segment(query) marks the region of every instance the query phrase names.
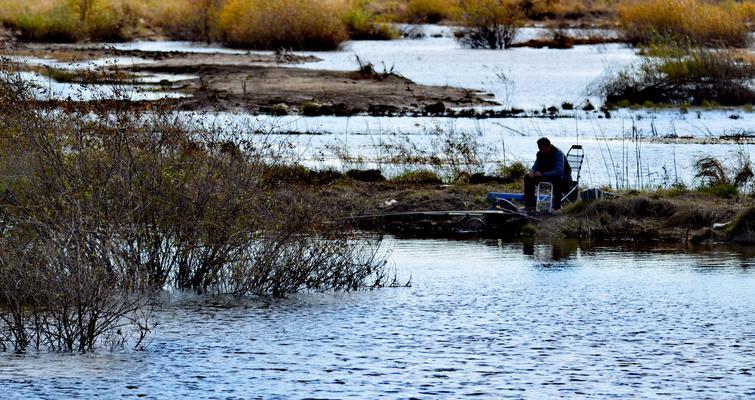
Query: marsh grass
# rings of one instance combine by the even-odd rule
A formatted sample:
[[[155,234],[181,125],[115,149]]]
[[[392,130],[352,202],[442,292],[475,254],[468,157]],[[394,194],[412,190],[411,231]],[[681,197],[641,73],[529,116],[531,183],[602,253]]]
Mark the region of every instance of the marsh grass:
[[[726,232],[730,240],[736,243],[749,244],[755,243],[755,207],[750,207],[737,215]]]
[[[733,7],[728,2],[712,2],[701,0],[640,0],[620,4],[617,9],[620,25],[626,39],[633,43],[648,43],[666,40],[675,43],[687,43],[693,45],[731,47],[747,47],[751,44],[747,20],[752,18],[751,4]]]
[[[713,157],[707,156],[701,157],[695,161],[694,168],[696,172],[695,177],[699,182],[698,191],[724,198],[736,198],[742,194],[752,193],[752,185],[755,180],[755,174],[753,171],[753,166],[748,153],[744,151],[739,151],[735,159],[728,163]]]
[[[74,42],[86,39],[98,41],[121,41],[130,39],[135,35],[142,13],[140,0],[79,0],[75,1],[57,0],[43,0],[31,2],[18,2],[14,0],[0,0],[0,16],[3,24],[19,31],[21,39],[27,41]]]
[[[406,19],[411,22],[418,23],[427,23],[434,24],[443,20],[455,18],[458,12],[458,1],[452,0],[409,0],[406,7]]]
[[[755,92],[750,83],[755,76],[755,65],[752,60],[735,51],[698,48],[687,48],[675,46],[656,45],[645,48],[642,61],[614,76],[610,76],[600,83],[595,94],[602,94],[608,103],[642,104],[649,102],[656,104],[681,104],[701,105],[714,102],[723,105],[742,105],[755,103]]]
[[[173,39],[211,42],[217,38],[217,29],[218,15],[227,0],[179,0],[155,1],[147,0],[150,11],[145,16],[151,25],[161,29],[162,33]]]
[[[235,47],[275,50],[281,48],[299,50],[331,50],[337,48],[349,35],[341,18],[344,5],[342,1],[332,0],[229,0],[219,14],[217,28],[219,38],[226,44]]]

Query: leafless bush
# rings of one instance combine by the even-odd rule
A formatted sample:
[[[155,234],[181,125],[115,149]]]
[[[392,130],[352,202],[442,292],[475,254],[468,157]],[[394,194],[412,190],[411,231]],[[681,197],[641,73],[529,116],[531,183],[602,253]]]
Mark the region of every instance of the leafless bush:
[[[233,130],[184,123],[173,113],[158,109],[143,114],[118,101],[94,101],[84,105],[66,100],[50,112],[39,108],[26,84],[11,72],[0,73],[0,241],[5,250],[0,257],[0,341],[4,347],[87,351],[104,342],[111,344],[140,343],[149,329],[149,310],[156,292],[164,288],[186,289],[201,293],[225,293],[282,296],[302,290],[351,290],[384,285],[388,277],[378,248],[381,240],[354,236],[346,225],[330,223],[338,213],[318,198],[315,187],[290,183],[282,187],[264,176],[280,159],[281,144]]]
[[[452,126],[444,127],[437,125],[425,128],[424,136],[430,139],[424,143],[419,143],[405,136],[390,137],[375,144],[377,152],[375,159],[368,159],[362,156],[354,156],[350,154],[346,146],[334,145],[327,147],[344,165],[362,168],[371,163],[395,167],[404,172],[413,169],[428,169],[446,181],[453,181],[461,175],[484,172],[486,164],[492,161],[494,149],[480,141],[480,132],[474,131],[459,130]]]
[[[496,49],[505,49],[510,47],[514,40],[519,29],[523,23],[523,13],[517,2],[510,0],[464,0],[462,4],[462,18],[465,28],[459,32],[459,40],[466,46],[473,48]]]

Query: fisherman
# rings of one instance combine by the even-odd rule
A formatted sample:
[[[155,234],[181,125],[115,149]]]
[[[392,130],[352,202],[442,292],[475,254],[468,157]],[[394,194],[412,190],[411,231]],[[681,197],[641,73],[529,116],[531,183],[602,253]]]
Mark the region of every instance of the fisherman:
[[[542,138],[537,141],[539,151],[536,156],[536,160],[528,174],[524,179],[524,194],[525,206],[527,211],[534,211],[536,206],[535,189],[540,182],[550,182],[553,186],[553,199],[552,206],[555,211],[561,209],[561,201],[562,193],[566,190],[573,184],[571,176],[571,169],[563,152],[551,144],[550,140],[546,138]]]

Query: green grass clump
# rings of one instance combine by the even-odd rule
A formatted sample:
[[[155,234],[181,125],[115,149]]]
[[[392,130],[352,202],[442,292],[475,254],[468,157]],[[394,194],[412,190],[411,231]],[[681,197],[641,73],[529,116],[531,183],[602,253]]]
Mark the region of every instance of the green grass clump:
[[[719,183],[709,186],[701,186],[696,189],[696,191],[726,199],[730,199],[735,198],[739,195],[739,190],[735,185],[728,183]]]
[[[499,176],[501,176],[505,181],[510,182],[520,182],[528,172],[528,168],[521,162],[517,161],[510,164],[501,166],[498,171]]]
[[[392,178],[391,181],[396,183],[409,184],[426,184],[428,185],[433,184],[435,185],[443,183],[441,179],[436,173],[428,170],[415,170],[413,171],[407,171],[399,175]]]

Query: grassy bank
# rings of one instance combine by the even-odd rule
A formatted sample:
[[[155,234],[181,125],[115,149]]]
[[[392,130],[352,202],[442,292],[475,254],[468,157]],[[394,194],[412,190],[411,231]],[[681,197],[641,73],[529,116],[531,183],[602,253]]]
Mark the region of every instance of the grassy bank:
[[[677,192],[670,196],[667,190],[647,193],[628,193],[616,199],[603,199],[587,203],[578,203],[565,209],[563,214],[540,224],[537,228],[537,235],[544,237],[620,241],[660,241],[694,243],[714,241],[754,244],[755,222],[753,211],[755,203],[751,197],[738,200],[726,199],[699,191],[689,191]]]

